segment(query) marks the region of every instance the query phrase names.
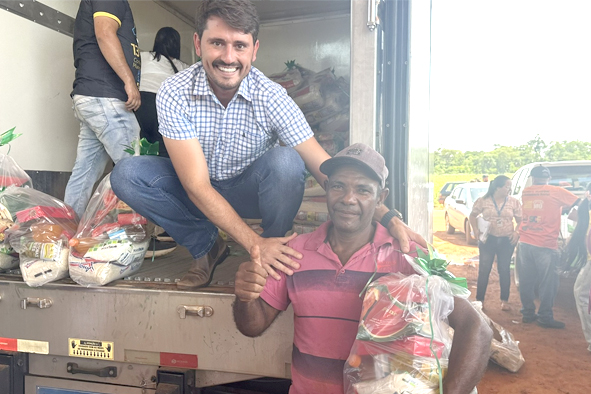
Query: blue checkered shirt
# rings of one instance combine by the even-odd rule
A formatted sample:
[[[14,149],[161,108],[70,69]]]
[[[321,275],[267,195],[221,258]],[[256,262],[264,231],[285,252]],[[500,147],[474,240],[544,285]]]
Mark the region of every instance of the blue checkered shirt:
[[[281,141],[286,145],[293,147],[313,137],[313,133],[302,112],[292,99],[288,96],[284,88],[265,77],[263,73],[253,67],[226,108],[219,101],[211,89],[201,62],[167,79],[160,88],[156,100],[160,133],[167,138],[180,140],[198,138],[208,165],[210,179],[225,180],[233,178],[241,173],[258,158]]]

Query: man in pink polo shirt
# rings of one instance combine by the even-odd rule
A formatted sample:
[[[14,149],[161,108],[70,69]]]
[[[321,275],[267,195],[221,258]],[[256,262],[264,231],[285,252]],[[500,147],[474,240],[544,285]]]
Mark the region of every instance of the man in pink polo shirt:
[[[294,340],[292,360],[292,383],[290,394],[304,393],[343,394],[343,369],[356,335],[363,301],[359,296],[369,280],[376,279],[391,272],[415,273],[402,254],[398,241],[390,236],[382,225],[372,221],[374,210],[383,203],[388,193],[385,184],[388,173],[383,157],[367,145],[354,144],[323,163],[319,169],[329,177],[326,186],[328,211],[332,219],[312,233],[300,235],[288,245],[302,254],[301,267],[290,276],[281,273],[281,280],[267,280],[267,273],[261,266],[259,249],[255,247],[251,252],[251,261],[242,264],[236,276],[234,314],[237,327],[245,335],[253,337],[261,335],[291,302],[294,312]],[[454,310],[448,319],[455,330],[447,377],[444,381],[444,393],[469,393],[481,378],[488,362],[491,332],[479,315],[466,300],[456,298]],[[416,250],[416,244],[411,246],[411,250]]]

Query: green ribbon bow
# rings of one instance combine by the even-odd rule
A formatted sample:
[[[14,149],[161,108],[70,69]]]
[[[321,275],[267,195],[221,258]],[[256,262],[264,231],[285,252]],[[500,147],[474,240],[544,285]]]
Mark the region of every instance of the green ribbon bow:
[[[143,138],[139,140],[134,140],[131,144],[131,146],[126,146],[125,152],[132,154],[130,155],[135,155],[137,149],[139,143],[139,147],[138,150],[140,155],[159,155],[159,142],[151,143],[146,140],[146,138]]]
[[[287,70],[291,70],[295,68],[297,66],[296,61],[297,60],[289,60],[284,63],[286,66]]]
[[[452,292],[457,295],[464,295],[469,294],[466,278],[460,278],[456,277],[450,272],[447,269],[449,262],[441,255],[434,250],[431,245],[428,245],[428,255],[421,249],[417,247],[417,255],[419,256],[414,258],[414,262],[428,275],[434,275],[442,278],[452,284]]]
[[[13,127],[13,128],[1,134],[0,135],[0,146],[3,146],[7,144],[18,137],[22,135],[23,134],[18,133],[14,133],[14,131],[16,127]]]

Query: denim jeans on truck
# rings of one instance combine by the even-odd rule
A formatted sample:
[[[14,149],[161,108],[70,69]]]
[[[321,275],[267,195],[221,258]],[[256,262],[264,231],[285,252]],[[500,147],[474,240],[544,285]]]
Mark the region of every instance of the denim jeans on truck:
[[[124,151],[139,135],[140,128],[134,113],[125,109],[125,102],[114,98],[94,97],[75,95],[73,99],[75,116],[80,122],[80,131],[75,164],[66,188],[64,202],[72,207],[80,218],[83,214],[90,199],[94,185],[101,177],[110,158],[116,164],[123,158],[131,155]]]
[[[150,156],[125,158],[116,165],[111,175],[111,184],[115,194],[137,212],[163,228],[178,243],[186,247],[194,258],[199,258],[211,249],[218,235],[218,229],[190,200],[179,179],[169,158]],[[268,151],[239,175],[229,180],[211,181],[213,188],[221,194],[242,218],[262,219],[263,237],[275,237],[284,236],[292,227],[293,221],[302,201],[304,189],[305,166],[300,156],[293,148],[283,147],[275,147]]]

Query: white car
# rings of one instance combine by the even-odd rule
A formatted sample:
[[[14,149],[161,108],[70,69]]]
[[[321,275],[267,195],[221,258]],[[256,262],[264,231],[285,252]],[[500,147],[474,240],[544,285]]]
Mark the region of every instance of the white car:
[[[543,162],[531,163],[518,169],[512,177],[512,187],[511,194],[521,201],[521,196],[523,189],[532,185],[531,171],[535,166],[543,165],[549,169],[551,177],[549,184],[562,187],[580,197],[584,195],[587,186],[591,181],[591,161],[587,160],[581,160],[577,161]]]
[[[475,239],[469,222],[469,218],[474,202],[488,191],[489,186],[489,182],[474,182],[472,183],[464,183],[456,186],[450,195],[446,198],[444,203],[446,230],[448,234],[453,234],[457,229],[464,232],[467,244],[476,244],[477,240]]]

